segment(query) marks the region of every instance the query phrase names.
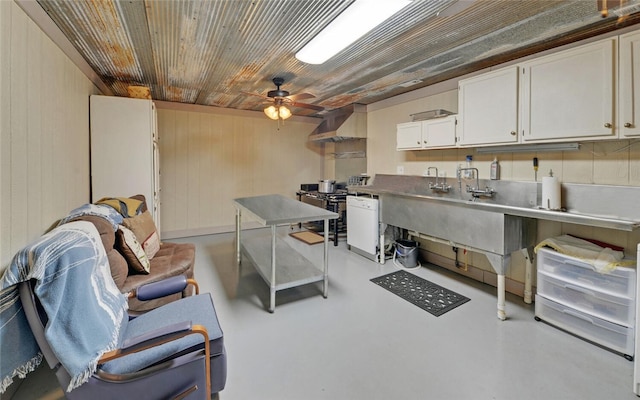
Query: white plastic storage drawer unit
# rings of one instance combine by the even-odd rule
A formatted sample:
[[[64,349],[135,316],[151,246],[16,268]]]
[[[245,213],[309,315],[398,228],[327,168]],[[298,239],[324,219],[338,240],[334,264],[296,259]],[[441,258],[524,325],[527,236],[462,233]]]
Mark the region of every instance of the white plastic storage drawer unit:
[[[572,307],[578,310],[615,323],[627,326],[631,326],[635,318],[635,311],[634,300],[630,298],[618,296],[582,286],[575,285],[575,283],[555,278],[544,272],[538,273],[537,289],[537,293],[546,298]]]
[[[633,327],[626,327],[618,324],[612,323],[585,313],[576,310],[571,307],[549,300],[539,295],[536,295],[535,304],[535,309],[536,317],[541,319],[557,327],[622,354],[629,360],[633,360],[634,348],[634,331]]]
[[[589,264],[577,258],[561,254],[549,248],[540,248],[537,253],[537,270],[555,278],[570,282],[576,285],[626,297],[635,299],[635,291],[636,284],[635,277],[636,272],[635,268],[623,267],[619,267],[608,273],[603,274],[598,272]]]
[[[636,309],[636,268],[619,267],[608,273],[598,273],[592,265],[577,258],[561,254],[551,249],[542,248],[537,251],[537,290],[535,310],[536,319],[541,319],[564,330],[622,354],[628,359],[633,359],[634,354]]]

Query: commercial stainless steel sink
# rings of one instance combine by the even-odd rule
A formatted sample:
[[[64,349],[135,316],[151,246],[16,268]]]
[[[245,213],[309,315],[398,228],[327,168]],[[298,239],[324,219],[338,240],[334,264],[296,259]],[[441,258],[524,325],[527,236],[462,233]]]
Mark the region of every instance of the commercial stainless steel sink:
[[[460,190],[456,179],[446,178],[446,182],[452,189],[447,193],[430,190],[429,185],[435,178],[415,176],[377,174],[371,186],[358,186],[357,193],[369,193],[373,195],[388,194],[398,196],[445,201],[459,206],[517,216],[627,231],[632,231],[640,227],[640,208],[636,206],[640,193],[640,187],[586,184],[562,183],[562,195],[563,211],[548,210],[540,208],[541,182],[499,181],[479,180],[481,187],[489,186],[496,191],[492,198],[481,197],[475,198],[464,190]]]
[[[539,208],[541,187],[538,182],[492,181],[478,180],[478,187],[492,186],[493,197],[474,197],[463,189],[455,178],[443,182],[452,188],[447,192],[432,190],[434,178],[414,176],[377,174],[371,186],[358,186],[357,192],[377,196],[380,200],[380,220],[382,224],[396,226],[427,239],[467,248],[486,255],[498,277],[498,318],[505,320],[505,273],[510,263],[511,252],[522,251],[527,261],[525,289],[525,301],[530,302],[531,290],[531,265],[537,233],[537,220],[542,219],[630,231],[640,227],[640,212],[632,203],[640,194],[640,188],[615,186],[570,184],[563,184],[562,197],[568,211],[552,211]],[[609,210],[624,211],[624,216],[613,215]]]

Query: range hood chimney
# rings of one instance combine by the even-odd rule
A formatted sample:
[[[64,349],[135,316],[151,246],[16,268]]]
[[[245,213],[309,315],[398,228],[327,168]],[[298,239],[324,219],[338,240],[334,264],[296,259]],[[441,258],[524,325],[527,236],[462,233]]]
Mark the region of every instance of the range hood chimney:
[[[330,112],[326,114],[323,120],[313,132],[309,135],[308,140],[315,142],[335,142],[347,140],[366,139],[367,131],[366,106],[359,104],[353,104]]]

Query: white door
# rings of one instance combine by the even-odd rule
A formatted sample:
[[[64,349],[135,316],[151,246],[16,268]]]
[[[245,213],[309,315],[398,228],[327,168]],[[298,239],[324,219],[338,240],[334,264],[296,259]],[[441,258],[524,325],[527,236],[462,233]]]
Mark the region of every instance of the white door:
[[[422,147],[422,126],[421,122],[411,122],[407,123],[397,124],[397,150],[418,149]]]
[[[640,31],[620,36],[620,70],[619,93],[620,95],[618,104],[620,133],[621,137],[640,136]]]
[[[456,130],[456,117],[454,115],[446,117],[434,119],[426,121],[423,121],[422,129],[423,133],[423,146],[426,148],[439,148],[455,146],[456,142],[455,140]]]
[[[614,120],[615,55],[616,37],[604,40],[523,63],[522,96],[522,120],[523,138],[527,141],[545,140],[554,141],[582,138],[592,139],[613,137],[615,133]]]
[[[111,96],[91,95],[90,101],[91,155],[91,163],[92,203],[104,197],[128,197],[138,194],[144,194],[147,206],[155,220],[156,211],[154,178],[154,142],[152,134],[155,121],[151,100],[127,98]]]
[[[479,76],[459,81],[459,104],[458,115],[459,145],[518,143],[518,67],[513,66],[484,74]]]

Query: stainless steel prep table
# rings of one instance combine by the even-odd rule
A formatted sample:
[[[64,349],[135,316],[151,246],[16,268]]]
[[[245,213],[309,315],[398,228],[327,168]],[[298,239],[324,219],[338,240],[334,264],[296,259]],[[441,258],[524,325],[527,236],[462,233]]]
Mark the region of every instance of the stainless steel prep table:
[[[285,289],[323,280],[323,295],[326,299],[328,292],[328,232],[329,220],[338,218],[338,214],[324,209],[307,204],[279,195],[267,195],[234,199],[234,205],[236,209],[236,259],[239,266],[241,262],[241,255],[243,251],[255,265],[259,273],[270,287],[270,300],[269,311],[273,312],[275,308],[275,291]],[[276,230],[277,226],[281,225],[320,220],[324,220],[324,251],[323,270],[318,269],[315,265],[283,241],[277,238]],[[248,238],[243,241],[241,237],[242,223],[242,212],[245,212],[263,226],[271,227],[271,239],[270,243],[262,238]]]

